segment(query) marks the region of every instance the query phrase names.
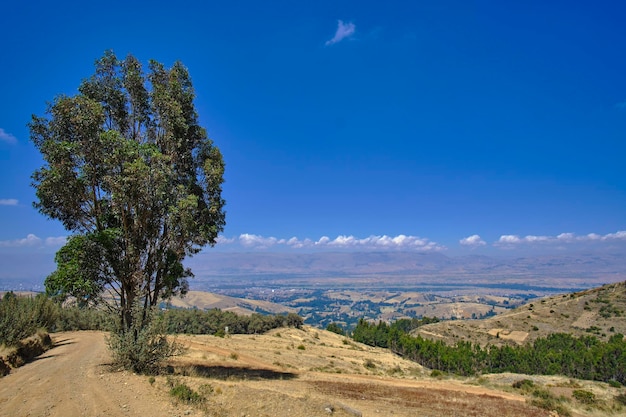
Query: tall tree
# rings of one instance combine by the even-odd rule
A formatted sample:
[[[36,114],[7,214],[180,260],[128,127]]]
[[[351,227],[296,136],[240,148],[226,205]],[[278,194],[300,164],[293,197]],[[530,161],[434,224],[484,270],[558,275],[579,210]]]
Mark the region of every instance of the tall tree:
[[[95,74],[82,82],[75,96],[59,96],[50,104],[44,117],[33,116],[30,125],[31,138],[46,163],[31,176],[38,200],[33,204],[43,215],[59,220],[72,235],[56,257],[58,268],[46,281],[47,292],[58,295],[74,295],[84,302],[94,301],[104,293],[109,293],[103,299],[117,309],[121,332],[147,324],[148,310],[164,298],[187,291],[191,271],[182,265],[184,258],[197,253],[206,245],[214,245],[225,224],[224,201],[221,196],[224,167],[222,155],[199,124],[194,102],[195,95],[188,70],[178,61],[169,70],[156,61],[150,61],[147,75],[138,60],[131,55],[121,61],[110,50],[95,62]],[[143,314],[132,314],[137,305]]]

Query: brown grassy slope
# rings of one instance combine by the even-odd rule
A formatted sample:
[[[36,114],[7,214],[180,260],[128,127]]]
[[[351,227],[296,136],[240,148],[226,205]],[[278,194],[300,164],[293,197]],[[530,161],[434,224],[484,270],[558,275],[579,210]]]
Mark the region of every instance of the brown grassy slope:
[[[182,308],[212,309],[217,308],[226,311],[231,311],[238,314],[248,315],[258,311],[261,311],[275,314],[296,312],[295,309],[278,304],[265,301],[236,298],[202,291],[190,291],[183,297],[174,297],[171,301],[171,306]]]
[[[497,345],[505,343],[526,343],[553,333],[570,333],[577,336],[586,335],[593,335],[605,341],[615,333],[626,334],[626,281],[580,292],[554,296],[532,301],[524,305],[496,316],[481,320],[448,321],[428,325],[416,330],[414,334],[435,340],[443,340],[448,343],[454,343],[460,340],[469,340],[484,345],[488,344]]]
[[[521,394],[481,386],[462,380],[430,378],[429,372],[416,363],[402,359],[387,350],[366,346],[327,331],[305,326],[301,329],[277,329],[262,335],[234,335],[227,337],[179,335],[177,340],[188,348],[185,355],[171,362],[177,377],[196,390],[206,392],[209,384],[208,405],[210,415],[223,416],[283,416],[287,417],[383,415],[405,416],[426,415],[449,416],[547,416],[548,412],[529,405]],[[166,387],[168,377],[158,377],[154,387]]]

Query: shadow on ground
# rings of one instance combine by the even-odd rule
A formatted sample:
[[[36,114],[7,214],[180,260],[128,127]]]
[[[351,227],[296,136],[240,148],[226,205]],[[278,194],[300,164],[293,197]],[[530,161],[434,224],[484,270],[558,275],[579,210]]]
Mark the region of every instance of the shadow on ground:
[[[214,366],[199,364],[178,364],[169,367],[169,372],[178,375],[199,377],[223,380],[290,380],[296,378],[296,374],[287,372],[283,372],[267,369],[261,369],[245,367]]]

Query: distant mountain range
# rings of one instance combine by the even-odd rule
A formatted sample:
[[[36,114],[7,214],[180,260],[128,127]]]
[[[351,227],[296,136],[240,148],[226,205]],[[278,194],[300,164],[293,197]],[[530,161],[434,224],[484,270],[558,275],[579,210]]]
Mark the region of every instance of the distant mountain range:
[[[582,253],[578,254],[533,256],[516,258],[504,258],[476,255],[452,257],[439,253],[391,252],[363,252],[351,253],[345,252],[292,254],[294,253],[224,253],[208,251],[188,260],[197,278],[240,276],[244,277],[269,275],[287,277],[315,277],[368,276],[414,276],[428,278],[446,278],[456,280],[470,277],[478,279],[499,277],[503,279],[527,277],[539,279],[543,278],[588,280],[592,282],[614,282],[626,279],[626,256],[618,253]]]
[[[339,252],[293,253],[259,252],[235,253],[207,250],[187,260],[186,264],[191,267],[196,277],[190,284],[206,289],[202,283],[211,282],[211,287],[219,287],[221,282],[232,282],[234,278],[242,281],[267,279],[294,282],[313,279],[360,277],[364,279],[375,280],[384,277],[386,282],[409,280],[423,282],[445,282],[451,284],[509,282],[507,283],[531,282],[535,285],[551,286],[556,280],[570,288],[589,288],[607,283],[626,280],[626,255],[618,251],[603,253],[595,252],[572,254],[531,256],[512,258],[479,255],[449,256],[436,252]],[[23,289],[43,290],[43,282],[46,276],[54,270],[53,256],[46,254],[27,255],[21,254],[0,254],[0,265],[4,265],[0,273],[0,290]]]

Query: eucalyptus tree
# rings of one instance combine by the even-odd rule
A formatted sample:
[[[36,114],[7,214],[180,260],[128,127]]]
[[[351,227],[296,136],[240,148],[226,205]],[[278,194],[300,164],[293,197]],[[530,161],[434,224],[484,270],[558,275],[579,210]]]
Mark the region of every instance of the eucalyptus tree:
[[[46,289],[49,294],[61,296],[72,295],[84,303],[106,302],[117,312],[122,334],[148,324],[148,311],[163,299],[186,292],[192,272],[183,266],[184,258],[197,253],[206,245],[214,245],[225,224],[224,201],[222,197],[224,162],[220,152],[200,125],[194,104],[195,94],[188,71],[179,61],[169,68],[156,61],[150,61],[147,72],[132,54],[121,60],[109,51],[96,61],[94,74],[80,84],[77,95],[55,97],[43,117],[33,116],[30,125],[31,139],[43,157],[44,163],[32,176],[37,198],[34,206],[47,217],[59,220],[71,234],[66,245],[56,254],[57,270],[46,279]]]

